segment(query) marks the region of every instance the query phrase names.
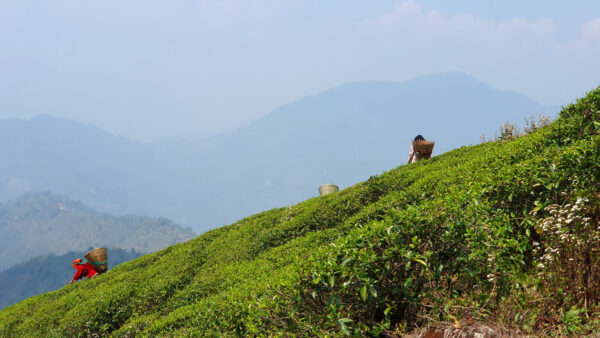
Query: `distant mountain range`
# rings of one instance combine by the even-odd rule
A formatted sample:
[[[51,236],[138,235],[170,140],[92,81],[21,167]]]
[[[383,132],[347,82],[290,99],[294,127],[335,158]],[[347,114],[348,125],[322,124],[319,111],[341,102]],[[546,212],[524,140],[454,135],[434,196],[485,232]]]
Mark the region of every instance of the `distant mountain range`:
[[[62,255],[57,255],[51,254],[32,258],[26,262],[20,263],[0,272],[0,309],[32,296],[58,289],[68,284],[75,272],[71,263],[76,258],[83,258],[85,253],[89,250],[83,251],[72,251]],[[122,263],[141,256],[141,253],[134,250],[129,250],[109,248],[107,251],[109,270]]]
[[[499,126],[507,120],[517,122],[532,113],[553,115],[556,108],[539,105],[520,93],[495,89],[471,77],[456,72],[423,77],[402,83],[384,82],[359,82],[346,84],[283,106],[261,119],[236,131],[201,141],[166,141],[153,144],[144,144],[111,135],[95,127],[42,115],[31,120],[6,120],[0,122],[0,141],[7,146],[0,149],[0,200],[8,200],[28,191],[50,190],[78,199],[97,209],[114,213],[133,213],[167,217],[201,232],[266,209],[296,203],[317,194],[318,186],[325,183],[335,183],[343,188],[377,173],[405,164],[411,140],[417,133],[436,141],[434,155],[465,145],[479,142],[480,134],[492,136]]]
[[[80,202],[71,200],[65,197],[46,192],[42,193],[29,193],[16,200],[0,205],[0,271],[34,257],[52,254],[61,255],[71,251],[81,251],[93,247],[106,247],[119,248],[144,253],[152,252],[176,243],[191,239],[194,235],[190,229],[185,229],[164,218],[155,218],[139,216],[114,216],[89,209]]]

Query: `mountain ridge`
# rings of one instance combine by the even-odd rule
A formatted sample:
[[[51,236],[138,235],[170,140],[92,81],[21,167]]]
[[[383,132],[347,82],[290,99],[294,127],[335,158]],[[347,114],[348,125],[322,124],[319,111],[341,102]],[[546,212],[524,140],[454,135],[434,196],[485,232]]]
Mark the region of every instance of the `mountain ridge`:
[[[404,163],[411,140],[417,133],[436,141],[435,155],[462,145],[477,143],[482,132],[490,136],[505,121],[521,120],[529,114],[552,110],[537,104],[520,94],[495,89],[472,77],[456,73],[445,73],[400,83],[382,82],[359,82],[342,85],[282,106],[266,116],[235,131],[200,141],[141,143],[97,132],[64,132],[55,139],[52,135],[54,128],[41,126],[30,132],[0,133],[0,141],[23,143],[20,147],[0,151],[0,200],[15,198],[28,190],[50,190],[80,199],[94,208],[116,214],[131,213],[167,217],[184,226],[192,226],[198,233],[230,222],[247,215],[275,207],[295,203],[315,195],[319,185],[328,182],[347,187],[375,173],[379,173]],[[37,133],[41,127],[45,136],[39,140],[22,134]],[[430,99],[434,90],[436,99]]]

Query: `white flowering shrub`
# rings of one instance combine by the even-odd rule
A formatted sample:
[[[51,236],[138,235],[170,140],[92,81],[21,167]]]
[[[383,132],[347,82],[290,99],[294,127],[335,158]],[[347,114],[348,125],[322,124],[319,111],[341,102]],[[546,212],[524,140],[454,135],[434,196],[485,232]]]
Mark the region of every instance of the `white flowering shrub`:
[[[600,285],[600,225],[598,221],[598,213],[590,199],[580,197],[573,203],[563,205],[551,204],[544,209],[549,212],[549,216],[538,221],[537,226],[537,231],[541,238],[541,242],[533,242],[534,254],[539,257],[537,267],[541,273],[542,283],[554,288],[557,292],[555,301],[559,303],[564,301],[580,303],[579,306],[587,306],[594,303],[599,299]],[[571,299],[563,299],[567,296]]]
[[[496,141],[497,140],[506,141],[510,141],[514,140],[523,135],[516,124],[511,123],[507,121],[500,127],[495,136]]]
[[[549,125],[552,121],[550,117],[542,114],[538,114],[537,120],[535,114],[530,114],[530,116],[524,119],[525,123],[524,127],[523,128],[523,133],[525,134],[529,134],[534,132],[541,128],[542,128]]]
[[[533,114],[530,115],[524,119],[524,125],[522,131],[516,123],[506,122],[497,130],[493,138],[489,139],[486,138],[485,134],[480,134],[480,140],[482,143],[488,141],[513,141],[520,137],[534,132],[551,124],[552,120],[549,116],[540,113],[537,117]]]

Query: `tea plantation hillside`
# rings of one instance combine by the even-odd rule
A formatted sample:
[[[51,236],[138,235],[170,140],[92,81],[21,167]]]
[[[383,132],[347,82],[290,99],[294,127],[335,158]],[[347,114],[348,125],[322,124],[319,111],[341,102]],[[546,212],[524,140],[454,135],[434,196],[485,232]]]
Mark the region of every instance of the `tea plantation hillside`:
[[[89,250],[84,251],[74,251],[61,255],[50,254],[45,256],[35,257],[26,262],[18,264],[0,272],[0,309],[32,296],[51,291],[56,290],[68,284],[75,272],[75,271],[70,263],[77,258],[82,258]],[[116,248],[108,248],[108,255],[110,258],[109,269],[122,263],[141,256],[143,253],[137,252],[133,249],[127,250]]]
[[[102,276],[23,301],[0,311],[0,336],[102,336],[279,335],[398,335],[423,325],[472,319],[531,334],[586,334],[600,329],[600,240],[598,231],[600,212],[600,88],[563,110],[555,123],[513,141],[487,143],[461,148],[420,163],[403,166],[331,195],[251,216],[231,225],[211,231],[192,240],[122,264]]]

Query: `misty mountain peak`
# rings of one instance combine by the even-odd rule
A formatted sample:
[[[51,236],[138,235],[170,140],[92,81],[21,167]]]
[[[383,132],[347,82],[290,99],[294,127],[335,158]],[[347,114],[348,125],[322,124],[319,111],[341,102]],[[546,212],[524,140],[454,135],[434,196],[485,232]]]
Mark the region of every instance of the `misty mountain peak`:
[[[44,115],[28,120],[0,120],[0,141],[13,147],[0,148],[0,201],[17,197],[25,192],[49,190],[79,200],[101,211],[169,217],[200,232],[235,220],[252,213],[297,202],[314,195],[318,186],[324,182],[332,182],[343,188],[377,173],[405,163],[412,138],[418,134],[436,141],[435,155],[463,145],[478,143],[481,134],[492,135],[506,121],[519,122],[531,113],[552,115],[553,109],[538,104],[519,93],[496,89],[471,76],[460,73],[444,73],[430,75],[403,82],[365,81],[348,83],[282,106],[265,117],[235,131],[200,141],[143,144],[115,136],[89,125]]]

